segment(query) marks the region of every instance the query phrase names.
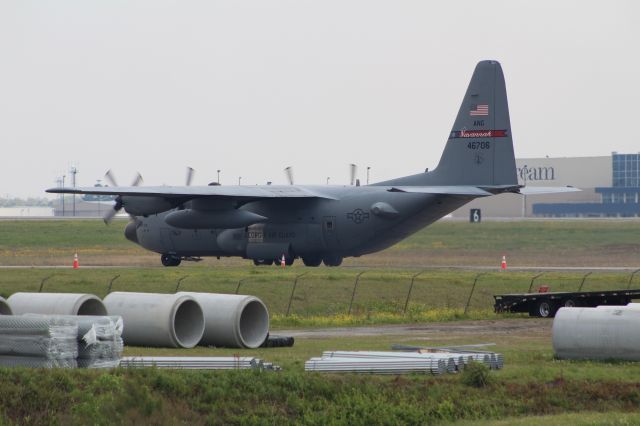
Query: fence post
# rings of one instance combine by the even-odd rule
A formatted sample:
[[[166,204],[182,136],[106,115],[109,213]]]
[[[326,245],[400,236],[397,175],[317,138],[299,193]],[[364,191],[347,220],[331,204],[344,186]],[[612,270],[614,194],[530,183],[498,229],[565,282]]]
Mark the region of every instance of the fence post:
[[[176,293],[177,293],[180,285],[183,280],[189,277],[190,276],[186,275],[178,279],[175,291],[173,292]]]
[[[307,274],[309,271],[303,273],[296,276],[295,278],[293,287],[291,293],[286,313],[287,318],[290,314],[290,309],[292,304],[292,300],[297,286],[298,279]]]
[[[418,273],[413,275],[411,279],[411,283],[408,292],[404,306],[403,313],[405,316],[408,305],[414,284],[415,279],[420,275],[425,272],[427,270],[423,270]]]
[[[114,276],[109,282],[107,294],[111,293],[113,282],[120,277],[119,273],[118,275]]]
[[[42,279],[40,284],[39,291],[37,292],[41,293],[43,289],[44,283],[56,274],[52,274]]]
[[[636,269],[638,270],[633,271],[630,276],[627,288],[627,290],[631,288],[630,287],[632,283],[633,278],[639,271],[640,273],[640,269]]]
[[[467,302],[464,311],[464,315],[468,314],[467,313],[468,308],[470,304],[471,299],[475,289],[476,284],[478,280],[481,276],[486,274],[486,272],[482,272],[482,273],[477,274],[474,280],[472,288]]]
[[[236,296],[238,294],[239,290],[240,287],[243,282],[249,278],[242,278],[244,279],[240,279],[238,282],[235,292]]]
[[[367,271],[363,271],[359,273],[358,273],[355,281],[351,299],[348,312],[348,315],[351,315],[352,307],[353,302],[355,297],[356,291],[360,277],[362,274],[366,272]]]
[[[589,272],[583,276],[581,283],[577,291],[580,292],[584,284],[587,277],[593,273],[591,272]]]
[[[529,288],[528,293],[531,293],[533,285],[535,280],[541,276],[544,275],[544,271],[543,273],[538,274],[533,277],[530,284]]]

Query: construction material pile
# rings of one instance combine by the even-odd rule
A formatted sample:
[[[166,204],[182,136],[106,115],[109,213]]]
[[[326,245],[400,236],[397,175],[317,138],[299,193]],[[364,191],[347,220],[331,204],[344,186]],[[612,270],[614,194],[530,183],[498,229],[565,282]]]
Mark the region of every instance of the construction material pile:
[[[280,367],[254,357],[237,357],[233,356],[231,357],[122,357],[120,364],[121,367],[137,368],[152,367],[163,369],[186,369],[209,370],[248,369],[255,369],[279,371]]]
[[[78,347],[77,341],[78,329],[77,323],[68,319],[52,317],[32,317],[4,315],[0,317],[0,366],[5,367],[23,366],[28,367],[42,367],[46,368],[61,367],[72,368],[77,367]]]
[[[121,317],[29,314],[16,316],[0,316],[0,366],[22,366],[51,368],[55,367],[110,368],[118,366],[123,349]]]
[[[61,320],[75,322],[79,328],[76,337],[78,349],[77,363],[79,368],[113,368],[118,366],[124,347],[122,336],[123,328],[123,319],[119,316],[90,316],[58,315],[48,316],[36,314],[25,314],[26,317],[38,318],[49,317]]]
[[[446,373],[453,373],[463,370],[466,365],[472,361],[481,362],[493,369],[503,368],[504,360],[501,354],[491,352],[479,351],[462,351],[458,352],[439,347],[436,351],[408,351],[404,352],[396,351],[324,351],[321,357],[312,358],[305,363],[305,371],[334,372],[346,372],[380,374],[395,374],[424,373],[434,375],[440,375]]]

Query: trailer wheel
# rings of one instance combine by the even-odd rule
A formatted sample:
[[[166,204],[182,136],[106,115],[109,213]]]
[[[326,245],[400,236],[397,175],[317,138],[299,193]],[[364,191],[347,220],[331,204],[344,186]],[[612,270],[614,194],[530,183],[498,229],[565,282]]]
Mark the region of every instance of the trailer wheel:
[[[553,304],[545,300],[543,300],[536,303],[533,312],[533,316],[541,317],[544,318],[553,317],[555,313],[555,308]]]
[[[573,307],[578,307],[579,305],[579,304],[576,300],[569,298],[564,301],[563,306],[566,307],[572,308]]]

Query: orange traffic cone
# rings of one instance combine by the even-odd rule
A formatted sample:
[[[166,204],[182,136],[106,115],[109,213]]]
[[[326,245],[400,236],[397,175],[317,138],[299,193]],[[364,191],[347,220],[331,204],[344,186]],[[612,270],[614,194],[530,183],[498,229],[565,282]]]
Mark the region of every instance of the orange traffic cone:
[[[283,253],[281,260],[281,266],[283,269],[286,265],[285,256]]]
[[[506,270],[507,268],[506,257],[504,254],[502,257],[501,268],[501,270]]]
[[[73,269],[79,269],[79,265],[78,256],[76,252],[74,255],[73,266],[72,264]]]

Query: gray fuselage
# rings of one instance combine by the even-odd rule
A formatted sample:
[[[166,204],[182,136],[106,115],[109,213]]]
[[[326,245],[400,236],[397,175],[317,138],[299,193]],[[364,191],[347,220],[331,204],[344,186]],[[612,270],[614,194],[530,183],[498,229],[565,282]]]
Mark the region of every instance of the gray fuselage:
[[[390,192],[387,186],[309,186],[303,187],[330,196],[336,199],[314,198],[263,200],[249,202],[240,206],[239,210],[246,210],[268,218],[265,222],[234,229],[182,229],[170,226],[165,221],[165,216],[176,210],[137,218],[130,226],[135,226],[135,235],[131,235],[133,229],[128,230],[127,237],[147,249],[160,253],[186,257],[215,256],[239,256],[252,259],[275,259],[284,254],[288,257],[321,257],[329,255],[344,257],[358,256],[383,250],[421,229],[470,201],[474,197],[430,194],[414,194]]]

